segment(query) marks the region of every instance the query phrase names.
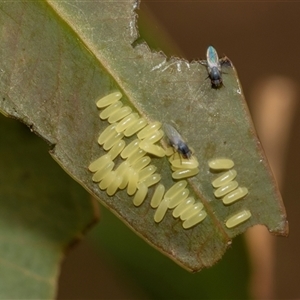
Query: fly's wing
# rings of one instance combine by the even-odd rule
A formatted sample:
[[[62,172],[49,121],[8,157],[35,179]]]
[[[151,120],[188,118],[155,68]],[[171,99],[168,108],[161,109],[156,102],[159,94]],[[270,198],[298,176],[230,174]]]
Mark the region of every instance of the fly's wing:
[[[166,135],[169,140],[171,145],[176,149],[178,149],[178,145],[179,145],[183,142],[184,142],[181,136],[174,127],[168,124],[164,124],[163,128]]]
[[[210,68],[217,67],[219,70],[220,66],[218,55],[214,47],[210,46],[209,46],[207,50],[207,63]]]

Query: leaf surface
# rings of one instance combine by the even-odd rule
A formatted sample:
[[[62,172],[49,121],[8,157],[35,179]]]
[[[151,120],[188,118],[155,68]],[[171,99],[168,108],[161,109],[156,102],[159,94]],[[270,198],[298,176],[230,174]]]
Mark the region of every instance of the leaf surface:
[[[0,271],[0,299],[50,299],[55,297],[60,265],[66,251],[73,243],[81,238],[83,234],[97,219],[97,207],[93,201],[89,200],[83,189],[79,186],[54,163],[47,154],[47,145],[40,139],[33,135],[21,124],[0,116],[0,134],[1,138],[0,149],[1,158],[0,163],[1,168],[0,177]]]
[[[52,145],[51,155],[70,175],[148,242],[185,268],[194,271],[210,266],[222,257],[233,237],[256,224],[265,224],[272,233],[287,235],[287,223],[283,203],[254,129],[235,69],[230,67],[226,68],[223,78],[225,87],[217,90],[211,88],[206,68],[195,61],[190,63],[182,59],[165,57],[162,53],[151,52],[146,44],[132,45],[138,37],[135,11],[137,4],[134,0],[121,2],[51,1],[43,2],[1,3],[1,21],[3,25],[1,55],[2,59],[0,88],[1,94],[0,104],[3,113],[21,120]],[[132,197],[123,190],[110,197],[91,181],[92,174],[86,169],[90,163],[106,152],[97,144],[98,135],[109,125],[106,121],[100,121],[95,103],[98,99],[119,89],[123,95],[122,101],[149,121],[175,122],[181,133],[188,141],[200,163],[198,175],[189,180],[189,192],[203,203],[208,216],[202,223],[189,230],[183,230],[181,221],[173,218],[170,210],[160,224],[153,222],[154,211],[149,204],[154,188],[150,189],[145,203],[137,208],[132,203]],[[233,158],[239,184],[249,189],[248,197],[230,206],[224,206],[222,202],[214,197],[211,182],[215,175],[209,171],[208,160],[220,157]],[[157,166],[162,178],[161,182],[167,189],[174,184],[168,158],[153,158],[151,163]],[[250,220],[232,229],[225,228],[225,220],[242,209],[249,209],[253,215]]]

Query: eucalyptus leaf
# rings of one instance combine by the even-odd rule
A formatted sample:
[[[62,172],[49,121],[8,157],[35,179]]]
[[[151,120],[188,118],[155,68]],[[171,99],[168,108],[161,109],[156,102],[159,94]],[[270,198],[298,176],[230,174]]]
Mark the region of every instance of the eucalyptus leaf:
[[[98,219],[97,207],[92,199],[87,196],[84,190],[60,169],[47,154],[47,146],[42,140],[30,133],[24,125],[6,118],[0,115],[0,134],[1,138],[0,149],[1,158],[0,163],[1,168],[0,179],[0,258],[0,299],[50,299],[55,297],[61,262],[67,249],[82,237],[83,233]]]
[[[113,2],[65,1],[47,1],[43,2],[17,2],[1,3],[1,22],[2,28],[0,106],[4,114],[18,119],[28,125],[31,129],[50,143],[52,147],[51,154],[64,170],[120,218],[139,235],[152,245],[188,270],[196,271],[213,264],[222,257],[233,237],[243,232],[250,226],[264,223],[273,234],[286,235],[288,230],[284,206],[252,123],[234,67],[227,67],[223,75],[224,87],[212,90],[206,68],[197,61],[190,62],[179,58],[167,58],[162,52],[152,52],[145,43],[136,45],[138,34],[136,23],[138,3],[134,0]],[[149,204],[154,188],[150,188],[147,199],[141,207],[135,207],[130,196],[123,190],[110,197],[91,180],[92,175],[87,168],[90,163],[106,152],[97,144],[98,136],[109,124],[99,119],[96,104],[98,99],[118,90],[123,94],[122,101],[149,121],[174,122],[193,149],[199,163],[200,173],[189,180],[188,186],[192,194],[203,203],[208,216],[202,223],[188,230],[183,229],[181,221],[173,218],[170,210],[161,223],[156,224],[153,219],[155,211]],[[224,206],[221,200],[214,198],[211,182],[216,176],[209,171],[208,160],[220,157],[228,157],[234,161],[239,185],[247,187],[249,192],[246,198],[230,206]],[[152,158],[162,177],[161,182],[167,189],[174,184],[168,158]],[[225,221],[231,216],[244,209],[250,209],[252,216],[248,221],[232,229],[225,227]]]

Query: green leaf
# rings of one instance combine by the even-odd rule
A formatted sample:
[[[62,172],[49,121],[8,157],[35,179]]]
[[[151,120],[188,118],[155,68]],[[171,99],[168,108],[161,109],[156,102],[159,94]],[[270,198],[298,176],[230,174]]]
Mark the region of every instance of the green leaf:
[[[76,184],[54,163],[47,154],[47,145],[40,139],[34,136],[19,123],[0,116],[0,134],[1,138],[0,149],[1,160],[0,187],[0,234],[1,238],[0,245],[0,299],[47,299],[54,298],[56,291],[60,265],[66,251],[71,244],[80,239],[84,231],[96,221],[97,217],[96,205],[87,196],[83,189]]]
[[[228,67],[223,75],[225,87],[217,90],[211,88],[206,68],[195,61],[190,63],[182,59],[165,57],[162,53],[152,52],[146,44],[132,45],[138,37],[135,11],[137,3],[133,0],[120,2],[85,2],[61,1],[1,3],[2,38],[1,61],[1,94],[0,105],[4,114],[17,118],[29,126],[52,145],[51,155],[69,174],[148,242],[185,268],[194,271],[210,266],[220,259],[230,244],[232,238],[255,224],[264,224],[275,234],[287,235],[287,223],[283,203],[254,130],[235,69]],[[106,152],[97,144],[98,135],[107,127],[108,123],[99,119],[95,103],[100,98],[119,89],[123,95],[122,101],[149,121],[176,122],[182,136],[187,138],[200,164],[198,175],[189,180],[189,192],[203,203],[208,216],[202,223],[189,230],[184,230],[180,220],[174,219],[169,210],[163,221],[157,225],[153,220],[155,211],[148,205],[154,188],[150,189],[146,202],[140,207],[134,207],[131,197],[123,190],[110,197],[91,181],[92,174],[87,169],[90,163]],[[214,198],[211,182],[215,175],[209,171],[208,160],[219,157],[228,157],[234,160],[239,184],[249,189],[248,197],[230,206],[224,206],[221,201]],[[153,158],[151,163],[157,166],[162,178],[161,182],[167,188],[174,184],[167,158]],[[227,229],[224,223],[230,216],[243,209],[249,209],[253,215],[250,220],[232,229]]]

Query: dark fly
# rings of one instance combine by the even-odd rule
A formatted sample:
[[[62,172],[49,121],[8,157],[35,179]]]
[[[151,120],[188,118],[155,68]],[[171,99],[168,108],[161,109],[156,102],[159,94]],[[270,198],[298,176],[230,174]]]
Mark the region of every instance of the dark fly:
[[[207,50],[206,56],[207,60],[206,61],[204,60],[200,61],[201,64],[206,66],[207,67],[208,75],[211,81],[211,87],[215,89],[221,88],[223,85],[222,75],[222,71],[221,67],[224,63],[228,62],[230,63],[229,59],[226,57],[219,59],[217,52],[213,46],[209,46]]]
[[[181,154],[183,158],[188,159],[192,156],[192,153],[188,146],[181,136],[174,127],[168,124],[164,124],[164,131],[169,140],[170,145],[179,153]]]

